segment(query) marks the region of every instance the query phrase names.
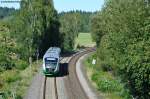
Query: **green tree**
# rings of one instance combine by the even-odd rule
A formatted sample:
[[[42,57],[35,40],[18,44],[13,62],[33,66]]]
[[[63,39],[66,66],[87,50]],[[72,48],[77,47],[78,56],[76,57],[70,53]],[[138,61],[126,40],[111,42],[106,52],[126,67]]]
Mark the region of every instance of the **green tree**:
[[[17,45],[16,44],[15,40],[10,37],[10,34],[9,27],[3,23],[1,23],[0,26],[0,43],[1,41],[0,46],[0,72],[3,72],[1,71],[11,69],[15,66],[14,63],[16,61],[17,57],[16,53],[15,55],[17,49],[16,48]]]
[[[59,21],[58,19],[56,10],[54,9],[53,2],[52,0],[47,1],[39,0],[27,0],[29,1],[24,0],[22,1],[21,2],[21,8],[17,14],[13,24],[17,24],[11,27],[15,27],[11,29],[15,35],[14,37],[16,37],[19,43],[20,42],[21,42],[20,47],[20,49],[24,51],[20,51],[21,55],[24,59],[28,60],[29,57],[35,57],[35,54],[38,49],[39,52],[41,57],[42,57],[46,50],[51,46],[58,46],[62,45],[59,43],[61,43],[59,39],[60,39],[59,26]]]
[[[122,79],[126,82],[130,89],[133,95],[139,99],[148,99],[150,96],[150,88],[147,86],[150,86],[150,66],[149,61],[150,63],[150,59],[149,55],[150,51],[148,50],[150,46],[150,34],[149,36],[150,30],[150,16],[149,8],[150,8],[149,2],[144,3],[144,0],[132,0],[134,1],[128,0],[107,0],[101,12],[97,15],[96,14],[96,18],[93,18],[92,23],[93,38],[97,43],[99,47],[97,52],[99,63],[102,66],[106,66],[112,68],[116,72],[114,73],[120,75]]]
[[[63,37],[63,49],[66,50],[72,50],[74,48],[75,40],[75,39],[78,35],[80,22],[80,15],[75,13],[74,14],[66,13],[68,14],[64,14],[64,15],[60,17],[60,21],[61,25],[60,32],[62,33]]]

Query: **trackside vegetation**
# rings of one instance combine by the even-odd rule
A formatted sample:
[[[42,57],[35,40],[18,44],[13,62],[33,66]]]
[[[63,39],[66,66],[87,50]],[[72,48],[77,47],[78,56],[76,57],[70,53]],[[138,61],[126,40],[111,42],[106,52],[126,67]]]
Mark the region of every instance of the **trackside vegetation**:
[[[118,76],[122,79],[121,81],[125,83],[125,84],[129,89],[131,94],[137,99],[149,99],[150,97],[150,43],[150,4],[149,0],[106,0],[105,4],[101,11],[98,14],[94,16],[91,22],[92,26],[91,31],[92,29],[92,36],[95,41],[96,41],[97,45],[97,52],[96,56],[97,60],[97,64],[96,68],[102,67],[106,72],[109,71],[113,71],[113,75]],[[92,78],[97,82],[98,81],[100,80],[95,76],[101,77],[101,75],[97,74]],[[100,86],[101,86],[102,82],[99,82]],[[99,73],[102,74],[101,72],[99,69]],[[99,78],[102,79],[104,78]]]
[[[17,69],[10,70],[4,71],[2,74],[1,72],[0,79],[1,77],[0,82],[0,91],[2,95],[3,98],[1,99],[23,99],[23,97],[24,97],[27,90],[31,83],[33,76],[39,71],[38,66],[39,68],[39,64],[33,63],[31,67],[27,67],[27,68],[23,70]]]
[[[100,96],[104,98],[102,99],[132,99],[129,91],[126,87],[124,82],[121,81],[121,78],[118,77],[113,75],[113,71],[106,71],[103,67],[94,65],[92,64],[92,60],[95,59],[96,59],[96,53],[92,53],[91,55],[86,58],[83,62],[83,63],[86,68],[86,73],[88,77],[88,78],[92,84],[97,90],[98,91],[99,91]]]

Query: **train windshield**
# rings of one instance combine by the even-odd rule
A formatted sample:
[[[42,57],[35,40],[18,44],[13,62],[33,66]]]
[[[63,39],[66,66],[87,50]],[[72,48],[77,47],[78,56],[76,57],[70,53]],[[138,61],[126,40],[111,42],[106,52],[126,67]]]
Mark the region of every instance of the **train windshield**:
[[[45,65],[48,66],[56,66],[57,64],[57,60],[59,59],[55,58],[46,58],[45,61]]]

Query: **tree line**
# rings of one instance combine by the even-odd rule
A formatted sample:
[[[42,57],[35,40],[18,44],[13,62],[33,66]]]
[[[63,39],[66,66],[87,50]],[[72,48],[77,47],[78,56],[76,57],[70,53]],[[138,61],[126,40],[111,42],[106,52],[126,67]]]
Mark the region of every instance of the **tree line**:
[[[25,68],[34,61],[38,57],[42,58],[45,52],[49,47],[54,46],[60,47],[63,51],[70,51],[74,49],[75,41],[77,37],[79,32],[89,32],[90,30],[90,18],[93,13],[89,12],[77,11],[63,12],[58,14],[54,7],[53,1],[51,0],[47,1],[39,0],[32,0],[25,1],[27,0],[22,0],[20,5],[20,9],[16,11],[17,12],[11,14],[11,18],[10,18],[6,20],[5,19],[0,21],[0,38],[1,42],[0,47],[0,63],[1,61],[0,67],[0,71],[16,68],[23,69]]]
[[[59,13],[59,20],[61,25],[60,28],[60,32],[62,33],[63,37],[63,45],[62,45],[64,50],[70,50],[74,49],[75,41],[75,40],[78,36],[78,35],[80,32],[85,33],[89,33],[90,31],[90,20],[94,13],[95,14],[97,13],[95,12],[90,12],[80,11],[79,10],[75,11],[63,12]]]
[[[150,4],[149,0],[107,0],[104,6],[100,12],[92,18],[91,22],[91,26],[92,36],[94,40],[97,44],[97,61],[98,59],[97,67],[99,70],[99,67],[107,71],[112,71],[113,69],[113,74],[116,75],[120,76],[121,79],[122,77],[122,82],[125,82],[133,96],[137,99],[149,99],[150,97],[150,43]]]
[[[2,19],[6,17],[10,16],[17,11],[13,8],[1,7],[0,8],[0,19]]]
[[[39,55],[39,57],[42,57],[46,50],[51,46],[58,46],[62,45],[60,40],[61,38],[59,30],[60,24],[58,19],[58,15],[53,5],[53,1],[51,0],[47,1],[39,0],[34,0],[30,1],[22,0],[20,5],[21,7],[12,17],[11,19],[5,21],[1,21],[0,28],[0,41],[1,39],[0,50],[1,55],[0,58],[1,65],[0,67],[1,71],[14,68],[22,68],[22,66],[26,67],[30,63],[35,60],[37,55]]]

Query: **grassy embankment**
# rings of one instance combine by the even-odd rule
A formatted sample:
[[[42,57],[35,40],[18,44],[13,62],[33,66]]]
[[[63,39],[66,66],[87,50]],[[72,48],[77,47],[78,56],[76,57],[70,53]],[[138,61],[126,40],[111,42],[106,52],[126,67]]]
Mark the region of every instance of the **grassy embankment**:
[[[130,98],[127,96],[129,96],[128,91],[124,88],[124,84],[122,83],[121,82],[119,78],[114,76],[113,75],[111,72],[112,71],[106,72],[101,69],[97,69],[97,67],[100,68],[102,67],[94,66],[93,67],[92,63],[93,58],[96,59],[95,53],[91,55],[86,59],[83,61],[85,62],[83,62],[86,67],[86,71],[88,78],[94,87],[99,91],[100,95],[104,97],[104,99],[126,99]],[[78,38],[77,40],[77,44],[81,46],[92,46],[96,43],[92,42],[91,35],[88,33],[80,33]]]
[[[86,72],[88,77],[92,84],[100,93],[100,95],[104,97],[104,99],[130,99],[130,95],[128,90],[126,89],[125,88],[125,84],[121,82],[120,78],[116,76],[114,76],[112,72],[114,71],[104,71],[101,66],[92,65],[92,60],[95,59],[96,59],[95,54],[95,53],[93,54],[86,59],[83,61],[85,62],[83,62],[86,67]]]
[[[36,63],[33,63],[31,67],[27,67],[27,68],[22,70],[16,69],[8,70],[0,73],[0,92],[2,95],[0,97],[1,98],[3,94],[3,98],[1,99],[23,99],[24,96],[27,90],[27,89],[29,86],[33,77],[36,73],[37,72],[39,67],[38,66]]]

